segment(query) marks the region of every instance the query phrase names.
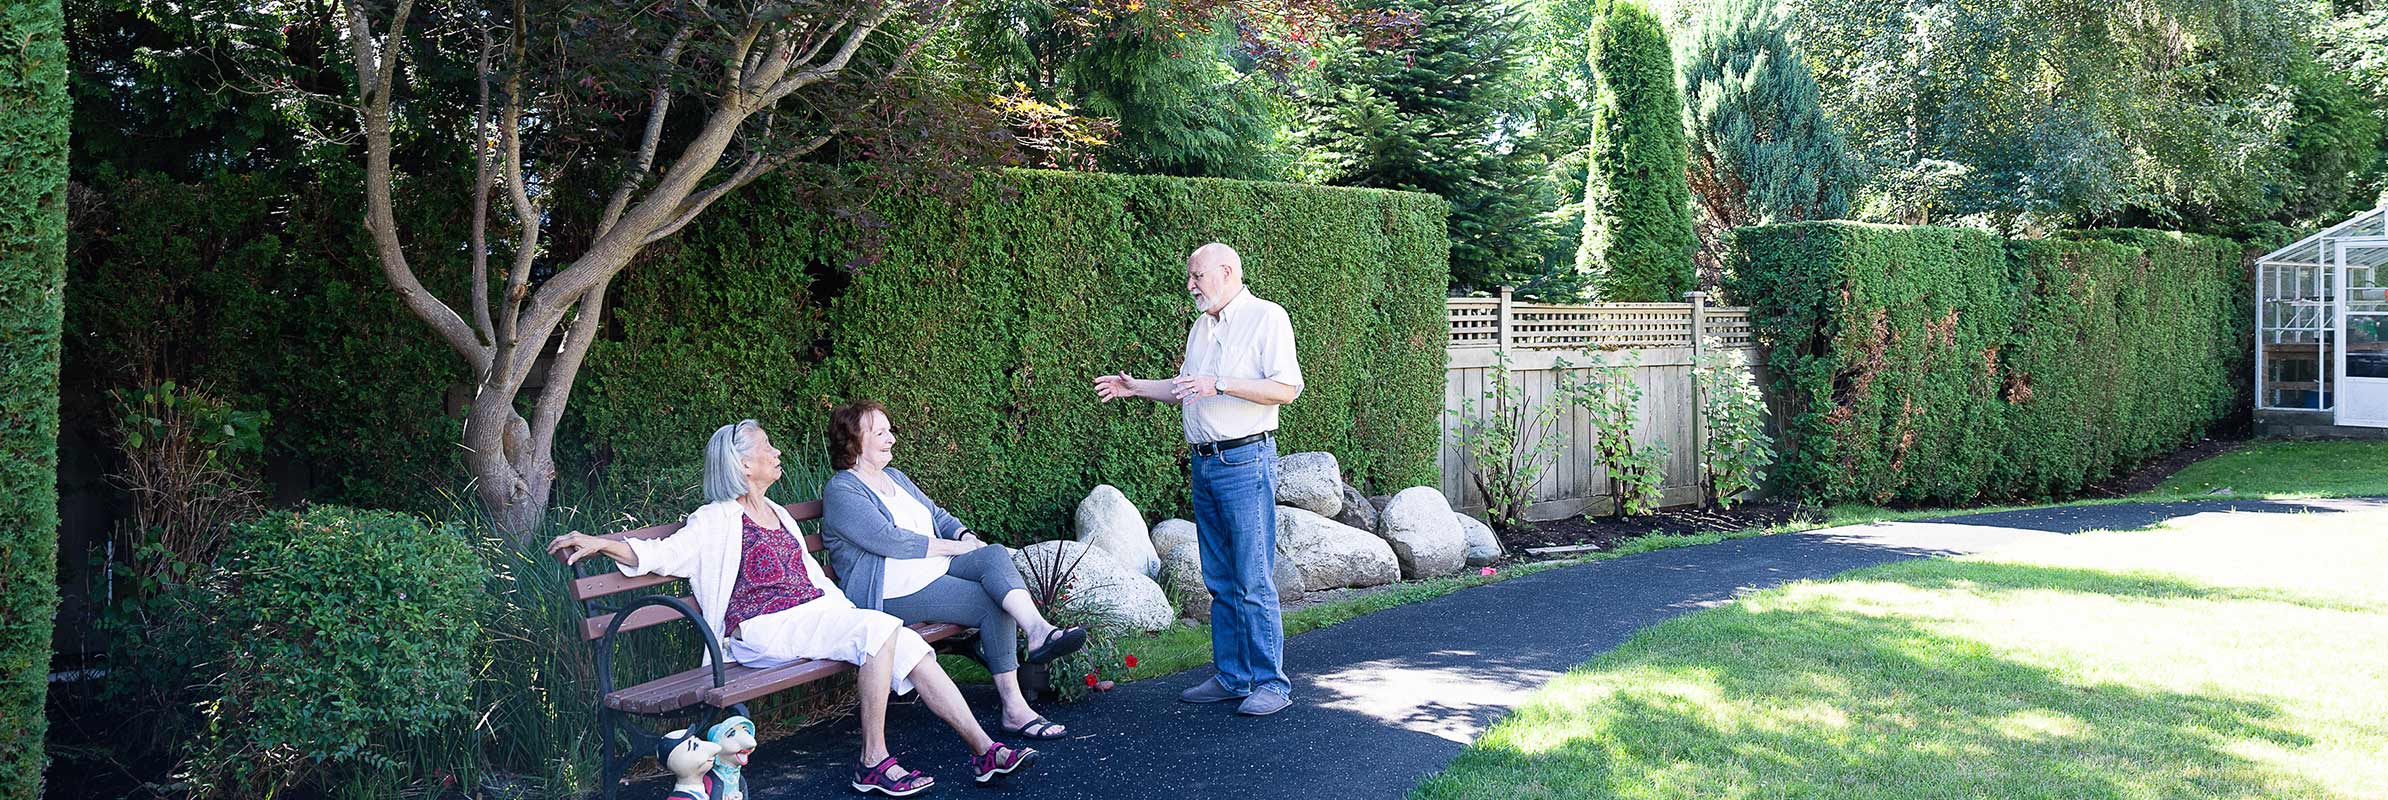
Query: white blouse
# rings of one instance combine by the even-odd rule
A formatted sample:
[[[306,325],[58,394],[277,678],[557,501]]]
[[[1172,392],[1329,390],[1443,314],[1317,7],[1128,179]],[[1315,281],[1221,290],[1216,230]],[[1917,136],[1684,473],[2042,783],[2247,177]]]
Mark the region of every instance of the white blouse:
[[[908,559],[892,558],[885,560],[881,597],[886,600],[904,597],[919,591],[947,573],[952,559],[948,555]],[[934,523],[928,508],[899,487],[892,495],[873,487],[873,493],[887,510],[897,526],[925,538],[933,538]]]

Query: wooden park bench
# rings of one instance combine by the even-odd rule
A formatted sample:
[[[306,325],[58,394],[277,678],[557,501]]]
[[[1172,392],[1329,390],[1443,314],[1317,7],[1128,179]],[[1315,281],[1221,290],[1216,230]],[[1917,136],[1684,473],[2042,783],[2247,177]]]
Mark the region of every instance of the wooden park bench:
[[[636,721],[639,717],[662,718],[695,714],[748,716],[745,702],[853,670],[852,664],[830,660],[805,660],[760,670],[726,662],[720,634],[709,628],[691,595],[647,591],[683,580],[665,576],[625,577],[609,563],[600,569],[593,558],[576,566],[568,591],[583,609],[580,637],[592,644],[598,691],[598,733],[604,744],[604,762],[601,776],[603,797],[612,800],[628,767],[650,750],[644,746],[623,747],[621,736],[634,743],[652,742],[663,732],[647,730]],[[711,663],[628,687],[616,688],[612,668],[613,640],[618,634],[683,620],[696,627]],[[953,624],[927,623],[908,626],[941,651],[962,653],[976,659],[975,629]],[[672,535],[685,524],[677,522],[604,535],[608,540],[655,539]],[[822,516],[822,503],[814,501],[785,506],[791,517],[799,523],[817,521]],[[835,580],[818,534],[803,534],[803,540],[831,581]]]

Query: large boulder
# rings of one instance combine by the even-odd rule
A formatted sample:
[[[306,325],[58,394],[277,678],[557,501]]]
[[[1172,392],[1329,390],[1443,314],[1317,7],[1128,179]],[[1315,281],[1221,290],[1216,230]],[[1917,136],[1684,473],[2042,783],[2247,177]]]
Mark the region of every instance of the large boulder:
[[[1117,562],[1149,578],[1157,575],[1160,564],[1147,527],[1139,511],[1113,486],[1106,484],[1095,487],[1076,508],[1075,529],[1078,541],[1089,544]]]
[[[1334,454],[1326,452],[1310,452],[1286,455],[1279,460],[1275,499],[1276,504],[1299,508],[1332,518],[1341,510],[1343,499],[1339,465]]]
[[[1454,512],[1437,489],[1421,486],[1403,490],[1392,497],[1381,518],[1378,533],[1391,547],[1398,560],[1402,576],[1409,579],[1443,576],[1456,573],[1465,563],[1466,539]]]
[[[1212,597],[1204,583],[1197,540],[1190,536],[1182,538],[1173,535],[1167,540],[1169,546],[1162,551],[1161,585],[1182,616],[1207,623],[1210,617]],[[1277,560],[1274,583],[1280,603],[1298,601],[1305,592],[1304,579],[1293,561],[1281,555]]]
[[[1031,585],[1046,585],[1057,581],[1074,602],[1103,611],[1104,615],[1124,626],[1139,631],[1157,631],[1170,625],[1174,618],[1168,598],[1155,581],[1124,566],[1085,543],[1069,541],[1047,541],[1014,551],[1014,562]]]
[[[1377,528],[1378,515],[1376,507],[1358,490],[1348,484],[1341,484],[1342,506],[1338,514],[1328,515],[1339,523],[1365,531],[1373,531]]]
[[[1464,513],[1454,513],[1462,529],[1465,546],[1465,563],[1472,567],[1488,566],[1498,561],[1504,553],[1500,540],[1486,523]]]
[[[1298,508],[1279,506],[1277,512],[1279,529],[1277,546],[1281,561],[1290,561],[1299,570],[1302,585],[1309,591],[1388,584],[1401,579],[1401,569],[1390,546],[1369,532],[1343,525],[1320,515]]]
[[[1155,552],[1161,556],[1166,567],[1166,555],[1181,542],[1191,543],[1197,540],[1197,529],[1194,523],[1186,520],[1172,518],[1156,524],[1152,527],[1151,544]]]

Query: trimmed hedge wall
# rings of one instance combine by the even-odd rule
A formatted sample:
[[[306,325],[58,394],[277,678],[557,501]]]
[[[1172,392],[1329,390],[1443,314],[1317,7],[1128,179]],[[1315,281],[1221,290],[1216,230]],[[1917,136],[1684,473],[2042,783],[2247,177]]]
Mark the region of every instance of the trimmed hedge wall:
[[[60,4],[54,0],[36,0],[0,5],[0,728],[11,742],[0,750],[0,798],[32,798],[41,795],[46,723],[44,707],[56,595],[58,391],[65,229],[68,126],[67,65]]]
[[[973,526],[1017,542],[1049,537],[1067,526],[1076,503],[1096,484],[1110,482],[1145,510],[1182,514],[1187,502],[1179,409],[1146,402],[1098,404],[1091,379],[1124,369],[1146,378],[1173,375],[1194,310],[1183,287],[1185,254],[1206,241],[1225,241],[1241,250],[1255,293],[1286,306],[1295,326],[1307,388],[1283,414],[1284,451],[1333,450],[1356,486],[1382,491],[1433,483],[1442,388],[1446,244],[1443,202],[1424,194],[1220,180],[1010,170],[978,182],[965,202],[887,197],[871,208],[884,224],[878,261],[849,273],[856,225],[805,213],[789,185],[762,186],[716,209],[670,251],[624,276],[619,292],[619,336],[592,353],[575,406],[576,434],[615,481],[632,478],[693,487],[706,433],[748,414],[765,421],[794,459],[816,453],[827,406],[852,395],[886,402],[899,429],[897,465]]]
[[[1816,222],[1739,229],[1741,257],[1728,288],[1751,306],[1751,320],[1766,347],[1786,429],[1780,478],[1792,492],[1820,502],[1952,503],[1991,498],[2037,498],[2070,493],[2193,440],[2238,408],[2250,309],[2240,247],[2224,239],[2149,231],[2093,231],[2040,241],[2007,241],[1973,230]]]

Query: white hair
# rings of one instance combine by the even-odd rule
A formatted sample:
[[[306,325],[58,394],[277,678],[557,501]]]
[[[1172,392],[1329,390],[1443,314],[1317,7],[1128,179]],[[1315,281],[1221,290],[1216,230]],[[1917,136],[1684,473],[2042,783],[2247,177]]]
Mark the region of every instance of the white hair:
[[[758,420],[750,418],[721,427],[714,432],[706,445],[703,487],[707,503],[736,499],[748,493],[749,487],[743,472],[742,460],[753,451],[757,436],[762,432]]]

